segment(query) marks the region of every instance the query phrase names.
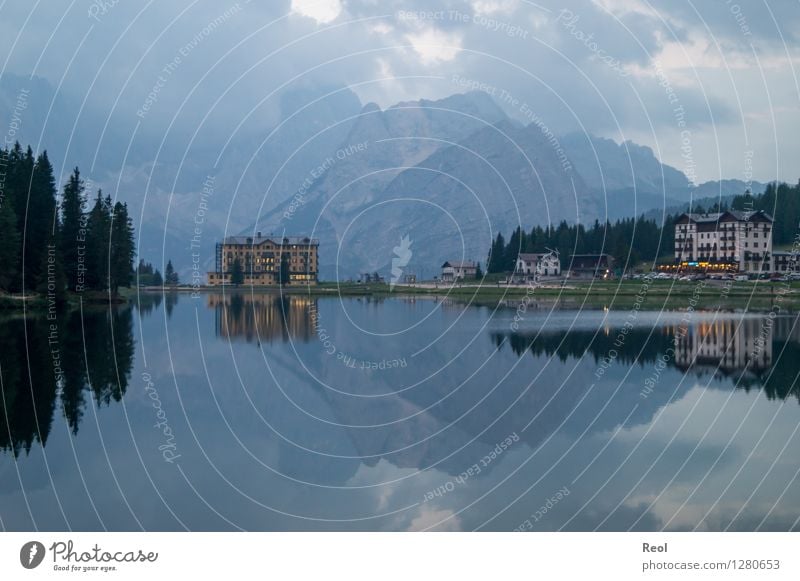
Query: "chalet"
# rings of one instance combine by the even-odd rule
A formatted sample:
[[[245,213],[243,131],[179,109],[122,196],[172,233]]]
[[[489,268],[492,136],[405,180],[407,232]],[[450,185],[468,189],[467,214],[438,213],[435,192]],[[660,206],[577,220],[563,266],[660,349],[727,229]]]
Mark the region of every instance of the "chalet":
[[[561,274],[560,259],[556,252],[551,251],[546,253],[520,253],[517,259],[514,274],[514,279],[528,280],[544,276],[558,276]]]
[[[444,282],[455,282],[461,280],[475,278],[477,271],[477,263],[472,261],[446,261],[441,268],[441,280]]]
[[[600,253],[602,254],[573,254],[570,259],[569,264],[570,277],[607,278],[612,278],[615,260],[610,254]]]

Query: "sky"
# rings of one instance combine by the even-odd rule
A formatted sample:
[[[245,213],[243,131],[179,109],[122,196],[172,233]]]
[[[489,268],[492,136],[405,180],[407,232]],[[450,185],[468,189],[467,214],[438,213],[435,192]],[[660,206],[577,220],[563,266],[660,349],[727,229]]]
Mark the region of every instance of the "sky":
[[[796,0],[426,0],[333,0],[133,2],[129,0],[41,0],[34,2],[0,2],[0,73],[41,78],[83,107],[81,114],[135,123],[141,132],[155,135],[181,124],[188,130],[201,121],[214,126],[222,140],[239,131],[262,131],[278,120],[281,94],[294,87],[350,87],[363,101],[386,107],[402,101],[442,98],[453,93],[479,89],[492,95],[510,115],[524,122],[538,121],[557,133],[579,131],[651,146],[659,158],[684,172],[695,182],[726,178],[796,181],[800,175],[795,163],[800,157],[800,85],[797,68],[800,43],[800,3]]]

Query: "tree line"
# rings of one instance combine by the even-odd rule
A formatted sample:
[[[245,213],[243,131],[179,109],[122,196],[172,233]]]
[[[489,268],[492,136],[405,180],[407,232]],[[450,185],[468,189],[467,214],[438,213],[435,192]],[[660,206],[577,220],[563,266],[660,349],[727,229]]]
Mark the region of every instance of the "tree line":
[[[65,289],[77,293],[85,291],[111,291],[116,293],[120,287],[130,286],[133,280],[135,251],[134,230],[126,204],[114,201],[98,189],[92,205],[87,198],[86,186],[76,166],[63,188],[63,193],[59,202],[53,168],[46,151],[35,157],[30,145],[25,151],[17,142],[12,149],[0,149],[0,279],[0,290],[10,292],[28,291],[61,295]]]
[[[565,221],[548,227],[536,226],[527,232],[518,226],[507,240],[500,232],[492,243],[487,260],[487,271],[492,274],[514,271],[518,253],[541,253],[550,250],[558,251],[563,266],[567,267],[571,254],[593,254],[606,253],[614,257],[619,265],[628,267],[643,261],[655,263],[660,257],[671,261],[673,256],[675,223],[680,214],[666,215],[660,225],[654,219],[644,217],[620,219],[613,223],[596,221],[588,228],[581,224],[569,224]],[[730,203],[715,204],[709,207],[695,206],[690,209],[694,213],[719,212],[728,210],[751,211],[763,210],[773,216],[773,246],[790,245],[800,232],[800,183],[793,186],[783,183],[769,183],[763,194],[755,195],[749,192],[735,197]]]
[[[621,264],[634,264],[644,260],[653,261],[659,256],[671,253],[673,249],[675,216],[667,216],[662,228],[653,220],[642,217],[620,219],[614,223],[597,221],[588,229],[582,224],[569,224],[565,221],[550,227],[535,226],[528,233],[519,227],[513,231],[507,242],[499,232],[490,249],[487,261],[487,273],[498,273],[514,271],[518,253],[541,253],[553,250],[558,252],[563,266],[567,265],[572,254],[610,254]]]
[[[171,260],[168,260],[165,270],[165,274],[162,276],[161,272],[150,263],[146,262],[142,259],[139,263],[134,274],[135,278],[140,286],[162,286],[166,284],[168,286],[177,286],[179,283],[179,276],[177,272],[174,268]]]

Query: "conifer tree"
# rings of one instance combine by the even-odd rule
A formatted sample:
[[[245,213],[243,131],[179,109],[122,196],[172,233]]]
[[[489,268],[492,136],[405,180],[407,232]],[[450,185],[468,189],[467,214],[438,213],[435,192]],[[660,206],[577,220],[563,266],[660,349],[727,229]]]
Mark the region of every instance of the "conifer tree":
[[[87,270],[85,279],[87,288],[94,290],[104,290],[108,288],[109,254],[109,233],[111,225],[111,220],[106,203],[102,196],[102,191],[98,190],[94,205],[89,213],[86,223],[87,232],[86,257],[86,266]]]
[[[244,283],[244,274],[241,263],[238,257],[234,259],[231,269],[231,284],[238,286]]]
[[[20,248],[20,236],[17,230],[17,221],[10,197],[5,197],[0,203],[0,289],[7,291],[13,290],[18,283],[17,279]]]
[[[83,225],[83,214],[85,202],[84,195],[84,184],[80,177],[79,169],[75,167],[65,187],[61,204],[61,228],[59,244],[60,251],[68,286],[71,290],[75,290],[79,285],[79,279],[81,258],[81,252],[86,252],[85,231],[82,231]]]
[[[25,260],[25,284],[34,289],[43,292],[49,286],[59,293],[63,288],[63,269],[57,249],[58,218],[56,196],[56,185],[52,166],[45,150],[36,160],[31,181],[24,239],[23,259]],[[33,156],[29,146],[27,155]]]
[[[126,204],[118,202],[114,206],[111,231],[109,272],[111,289],[115,294],[121,286],[127,287],[131,285],[133,274],[133,267],[135,255],[135,243],[132,223],[129,217]]]
[[[164,281],[166,285],[171,286],[177,286],[179,283],[179,277],[172,264],[171,260],[169,259],[165,270]]]

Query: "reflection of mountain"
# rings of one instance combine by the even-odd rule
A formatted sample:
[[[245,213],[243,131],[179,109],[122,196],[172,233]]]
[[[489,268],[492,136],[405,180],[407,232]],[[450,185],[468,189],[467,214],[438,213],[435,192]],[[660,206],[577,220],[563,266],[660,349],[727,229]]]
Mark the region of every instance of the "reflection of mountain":
[[[521,438],[517,446],[534,449],[552,438],[570,439],[649,423],[661,408],[684,397],[698,382],[680,380],[687,353],[693,353],[699,335],[711,344],[742,341],[733,352],[752,349],[763,319],[745,318],[740,331],[734,332],[738,319],[728,319],[716,326],[702,322],[692,325],[668,362],[671,369],[661,370],[659,387],[643,399],[642,391],[658,360],[674,346],[678,327],[632,328],[622,349],[614,345],[619,329],[604,326],[597,334],[594,330],[530,333],[491,333],[491,345],[478,340],[473,349],[454,358],[446,342],[434,344],[428,352],[408,359],[408,367],[372,372],[348,368],[312,339],[302,354],[303,367],[297,364],[297,354],[271,349],[270,360],[283,385],[308,385],[320,400],[315,412],[341,427],[353,449],[337,448],[338,453],[354,453],[365,465],[374,466],[382,459],[401,469],[437,469],[452,475],[460,474],[514,432]],[[781,318],[774,324],[770,345],[759,366],[751,365],[747,375],[735,374],[732,367],[719,374],[721,383],[747,388],[766,380],[765,394],[782,399],[793,394],[790,357],[779,357],[779,336],[787,337],[791,321]],[[373,336],[348,333],[351,324],[338,317],[330,302],[319,301],[327,327],[338,348],[361,359],[400,353],[402,345],[389,340],[380,344]],[[225,323],[244,337],[255,338],[256,322],[252,304],[246,304],[246,293],[238,307],[216,303],[219,330]],[[409,305],[434,307],[435,301],[382,300],[379,321],[393,329],[397,318],[408,319]],[[275,328],[274,337],[286,337],[276,296],[263,296],[257,329]],[[326,451],[331,435],[313,436],[307,430],[297,437],[310,449]],[[612,348],[620,354],[599,379],[594,373]],[[309,326],[314,309],[296,305],[288,319],[306,319]],[[708,375],[709,358],[690,365],[691,374]],[[301,462],[295,455],[285,469],[296,477]],[[358,321],[360,301],[353,299],[347,307]],[[341,391],[309,380],[308,371]],[[791,353],[800,352],[800,345],[792,341],[786,344]],[[771,349],[779,363],[769,368]],[[453,363],[439,373],[429,375],[449,361]],[[446,302],[452,309],[463,310],[465,306]],[[710,349],[703,349],[706,359],[712,355]],[[403,389],[426,377],[418,386]],[[312,465],[316,455],[307,456]],[[222,315],[233,320],[223,323]],[[475,371],[486,360],[485,368]]]
[[[260,341],[270,341],[276,337],[284,341],[291,339],[307,342],[314,336],[314,329],[311,313],[316,309],[316,300],[302,295],[255,294],[235,292],[224,295],[208,294],[208,307],[215,309],[215,332],[217,336],[229,338],[244,338],[247,342]]]
[[[59,315],[55,322],[42,317],[14,318],[4,321],[0,327],[0,377],[2,381],[2,397],[0,413],[0,449],[12,451],[16,456],[22,450],[29,451],[35,440],[45,446],[50,430],[53,416],[59,397],[68,423],[73,433],[77,434],[85,406],[85,390],[91,391],[98,405],[120,400],[126,391],[133,361],[134,347],[131,309],[109,311],[102,310],[83,310],[83,322],[80,311],[73,311]]]

